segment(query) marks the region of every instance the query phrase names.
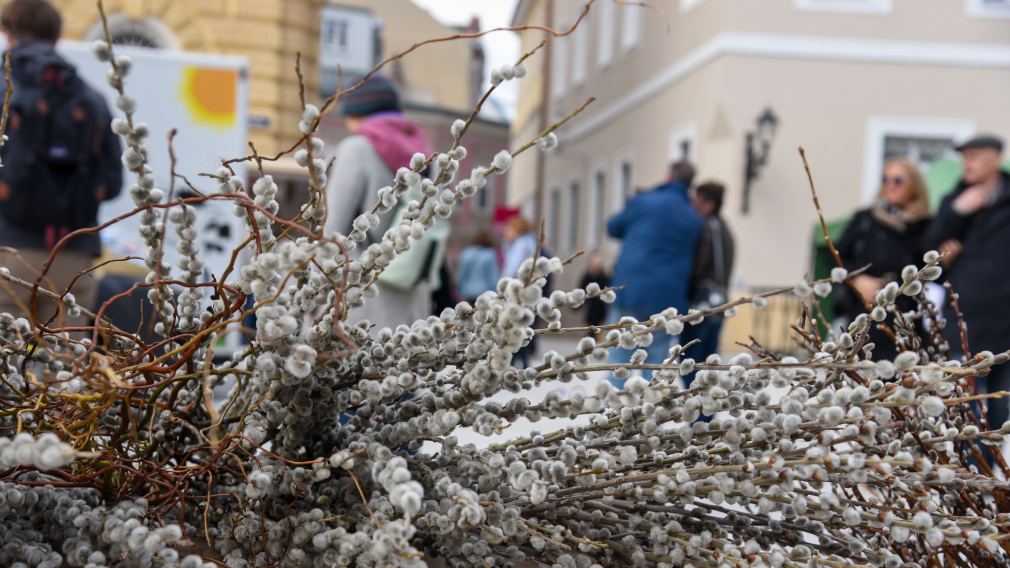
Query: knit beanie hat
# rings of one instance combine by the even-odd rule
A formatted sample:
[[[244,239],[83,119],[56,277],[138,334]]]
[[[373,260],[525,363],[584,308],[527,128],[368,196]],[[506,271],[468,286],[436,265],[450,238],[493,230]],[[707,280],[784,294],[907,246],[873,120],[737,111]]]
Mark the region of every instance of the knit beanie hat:
[[[389,79],[380,75],[372,75],[362,85],[353,91],[342,95],[340,103],[342,116],[365,116],[386,111],[397,111],[401,110],[399,94],[396,85]]]

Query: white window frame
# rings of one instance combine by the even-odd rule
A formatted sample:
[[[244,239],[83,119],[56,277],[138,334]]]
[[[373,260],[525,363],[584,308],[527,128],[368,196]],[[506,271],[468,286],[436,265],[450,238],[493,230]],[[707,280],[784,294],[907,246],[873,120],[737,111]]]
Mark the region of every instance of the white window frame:
[[[970,17],[977,18],[1010,18],[1010,2],[1006,2],[1006,6],[993,6],[989,5],[983,0],[966,0],[965,10],[965,14]]]
[[[565,225],[564,248],[567,252],[572,253],[578,249],[581,243],[582,236],[581,211],[584,198],[584,185],[583,180],[578,177],[573,177],[569,181],[565,191],[564,208],[567,212]],[[578,203],[575,203],[575,192],[572,190],[578,187]]]
[[[537,207],[537,200],[542,197],[539,192],[535,192],[520,205],[520,214],[525,219],[534,219],[535,214]]]
[[[546,215],[546,227],[545,234],[547,241],[546,245],[553,250],[558,250],[559,245],[558,242],[561,237],[560,231],[561,227],[563,202],[562,187],[556,184],[554,184],[549,187],[546,197],[547,201],[545,209]]]
[[[690,121],[679,125],[672,129],[669,135],[668,142],[668,150],[667,157],[670,162],[680,158],[680,149],[682,141],[690,141],[687,159],[693,163],[697,163],[698,157],[698,127],[696,121]]]
[[[893,0],[794,0],[794,5],[797,9],[809,11],[863,14],[887,14],[893,11]]]
[[[604,68],[608,66],[613,60],[614,51],[616,10],[616,3],[611,0],[606,0],[597,4],[596,14],[598,26],[597,29],[597,53],[596,62],[599,67]]]
[[[634,195],[635,163],[634,157],[631,151],[625,151],[618,154],[614,162],[611,185],[612,191],[611,205],[613,214],[623,210],[629,198]],[[621,185],[622,179],[622,167],[625,163],[629,164],[631,168],[631,173],[630,186],[626,193]]]
[[[586,202],[587,212],[587,248],[590,250],[599,249],[606,231],[606,222],[608,215],[608,204],[611,200],[609,188],[610,177],[606,166],[599,162],[591,171],[589,182],[586,186],[588,190]],[[602,173],[603,179],[602,188],[597,184],[598,178]],[[597,194],[602,191],[602,196]]]
[[[568,60],[567,45],[567,38],[563,36],[557,36],[552,39],[551,74],[551,95],[555,98],[559,98],[565,95],[567,87]]]
[[[889,135],[936,137],[948,137],[956,141],[966,139],[975,133],[976,127],[974,120],[966,118],[930,117],[870,116],[867,121],[864,157],[864,173],[862,197],[863,203],[871,203],[878,193],[883,170],[884,160],[883,156],[885,138]]]
[[[588,22],[582,22],[574,31],[572,35],[571,48],[572,85],[577,87],[583,85],[587,78],[590,54],[589,29]]]
[[[647,8],[643,6],[635,4],[623,4],[621,12],[621,22],[620,43],[621,51],[625,53],[632,51],[640,45],[644,19],[644,12]]]
[[[478,190],[471,201],[473,213],[481,216],[490,214],[494,210],[495,202],[494,204],[495,190],[494,186],[501,178],[500,176],[493,180],[487,180],[487,183]],[[481,205],[481,196],[484,196],[484,203]]]
[[[680,0],[679,5],[681,12],[688,12],[696,8],[704,0]]]

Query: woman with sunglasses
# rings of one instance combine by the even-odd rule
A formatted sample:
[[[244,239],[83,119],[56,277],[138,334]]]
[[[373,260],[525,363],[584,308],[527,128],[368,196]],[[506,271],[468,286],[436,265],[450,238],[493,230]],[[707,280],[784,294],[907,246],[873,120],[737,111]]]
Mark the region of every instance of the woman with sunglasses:
[[[893,158],[886,162],[880,190],[875,203],[870,207],[856,212],[837,244],[838,251],[846,268],[851,271],[870,264],[866,271],[852,280],[861,297],[857,297],[847,286],[838,288],[836,313],[851,320],[874,304],[876,293],[890,281],[899,279],[902,268],[907,265],[921,263],[922,252],[919,242],[929,222],[929,210],[927,188],[923,177],[914,163],[904,158]],[[897,349],[888,337],[874,326],[871,330],[870,341],[874,343],[873,358],[877,360],[894,358]],[[911,298],[905,298],[901,301],[911,304]]]

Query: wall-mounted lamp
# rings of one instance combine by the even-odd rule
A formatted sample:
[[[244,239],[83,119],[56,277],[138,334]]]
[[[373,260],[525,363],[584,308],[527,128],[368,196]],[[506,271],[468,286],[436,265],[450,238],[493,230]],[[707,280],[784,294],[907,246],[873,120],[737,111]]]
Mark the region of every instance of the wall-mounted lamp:
[[[768,160],[771,145],[775,135],[778,124],[778,118],[769,106],[757,117],[755,129],[746,133],[745,144],[746,157],[742,204],[742,212],[745,214],[749,212],[750,195],[753,181],[757,179]]]

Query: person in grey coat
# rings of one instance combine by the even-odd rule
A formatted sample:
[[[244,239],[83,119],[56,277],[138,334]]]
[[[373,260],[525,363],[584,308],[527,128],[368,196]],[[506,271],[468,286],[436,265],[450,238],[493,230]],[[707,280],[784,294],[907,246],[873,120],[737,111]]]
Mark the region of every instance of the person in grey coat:
[[[327,210],[326,234],[348,234],[352,229],[352,222],[361,213],[369,210],[376,204],[379,189],[392,184],[398,168],[408,166],[413,153],[431,154],[432,148],[427,135],[417,122],[403,115],[396,85],[384,76],[374,75],[359,88],[343,96],[340,109],[350,134],[337,145],[326,188]],[[369,320],[379,329],[412,322],[431,315],[431,291],[439,286],[439,269],[444,253],[444,241],[431,243],[433,250],[422,251],[421,261],[411,271],[412,276],[395,281],[381,280],[377,283],[380,298],[350,312],[349,321]],[[380,230],[369,232],[368,240],[356,249],[357,253],[381,238],[382,230],[396,220],[402,202],[385,215]],[[392,273],[392,263],[385,271]],[[421,246],[416,241],[412,246]]]

